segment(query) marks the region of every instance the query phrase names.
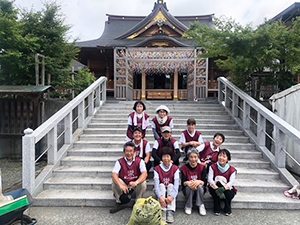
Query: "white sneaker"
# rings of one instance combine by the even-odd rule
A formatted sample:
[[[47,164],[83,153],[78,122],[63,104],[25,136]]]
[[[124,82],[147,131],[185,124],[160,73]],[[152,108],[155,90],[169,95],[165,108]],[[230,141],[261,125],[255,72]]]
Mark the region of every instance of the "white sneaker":
[[[206,210],[204,204],[202,204],[201,206],[200,204],[199,211],[200,215],[205,216],[206,214]]]
[[[166,210],[162,210],[162,218],[165,222],[166,221],[167,215],[167,211]]]
[[[189,215],[192,213],[192,208],[186,207],[185,208],[185,212],[188,216]]]

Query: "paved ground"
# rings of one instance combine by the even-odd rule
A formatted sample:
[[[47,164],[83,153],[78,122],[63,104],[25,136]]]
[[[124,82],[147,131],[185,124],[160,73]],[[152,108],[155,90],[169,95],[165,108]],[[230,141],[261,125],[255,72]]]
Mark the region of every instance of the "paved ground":
[[[131,213],[131,209],[126,209],[116,214],[110,214],[108,208],[90,207],[31,207],[24,213],[38,220],[38,225],[51,225],[55,224],[68,225],[84,224],[89,225],[105,225],[109,224],[118,225],[124,225],[128,223]],[[246,225],[258,224],[287,225],[300,224],[300,212],[296,210],[243,210],[233,209],[233,217],[227,217],[223,215],[219,216],[213,216],[212,209],[208,209],[207,215],[203,217],[196,212],[189,216],[185,214],[181,208],[175,213],[175,222],[172,224],[191,225],[204,223],[208,225],[216,224],[229,225],[234,225],[236,224],[241,225],[245,224]],[[0,160],[0,167],[2,171],[2,182],[4,193],[21,187],[21,172],[22,164],[20,161]],[[299,177],[296,178],[300,181]]]
[[[109,224],[118,225],[123,225],[128,224],[131,213],[131,209],[126,209],[115,214],[110,214],[108,208],[88,207],[31,207],[25,214],[37,219],[37,224],[42,225],[51,225],[56,224],[65,225],[75,225],[79,224],[92,225],[105,225]],[[230,218],[224,215],[218,216],[213,215],[211,210],[208,211],[206,216],[201,216],[196,212],[189,216],[185,214],[181,208],[175,215],[175,222],[172,224],[185,225],[204,224],[211,225],[215,224],[230,225],[255,225],[253,224],[262,225],[260,224],[267,225],[267,224],[274,225],[296,225],[300,224],[300,220],[299,211],[295,210],[291,210],[287,211],[283,210],[233,210],[233,214]]]

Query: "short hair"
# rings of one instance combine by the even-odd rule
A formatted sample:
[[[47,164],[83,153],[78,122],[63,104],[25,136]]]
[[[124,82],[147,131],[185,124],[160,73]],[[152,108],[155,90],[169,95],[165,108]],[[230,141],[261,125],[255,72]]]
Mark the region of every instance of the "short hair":
[[[189,118],[187,121],[187,125],[196,125],[196,120],[193,118]]]
[[[221,149],[218,154],[218,156],[222,154],[225,154],[227,157],[229,162],[231,159],[231,155],[229,151],[230,150],[225,149]]]
[[[213,139],[218,136],[221,136],[223,140],[224,143],[225,139],[225,136],[221,133],[217,132],[216,134],[215,132]]]
[[[190,154],[194,153],[197,154],[198,158],[199,156],[198,150],[194,147],[192,147],[188,149],[190,150],[187,151],[187,156],[189,159],[190,155]]]
[[[171,159],[173,156],[173,150],[169,147],[162,147],[161,152],[163,153],[160,155],[164,156],[162,155],[170,155]]]
[[[143,111],[146,110],[146,107],[144,103],[140,100],[139,100],[135,102],[133,107],[133,111],[134,109],[136,112],[136,108],[138,104],[141,104],[143,107]]]
[[[130,142],[126,142],[123,147],[123,152],[125,152],[126,148],[129,147],[133,147],[134,151],[135,149],[135,144],[133,142],[129,141]]]

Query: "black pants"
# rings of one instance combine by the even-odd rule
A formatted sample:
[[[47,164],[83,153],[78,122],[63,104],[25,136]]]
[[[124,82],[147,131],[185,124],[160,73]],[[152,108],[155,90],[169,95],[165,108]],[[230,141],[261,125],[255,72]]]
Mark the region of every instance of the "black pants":
[[[231,213],[231,202],[235,195],[235,193],[232,189],[230,190],[226,190],[224,191],[225,197],[225,199],[220,199],[217,195],[215,191],[216,190],[211,187],[209,187],[209,191],[213,199],[214,203],[214,210],[213,208],[214,213],[219,213],[221,212],[221,208],[220,204],[221,200],[224,200],[225,205],[224,208],[224,213]]]

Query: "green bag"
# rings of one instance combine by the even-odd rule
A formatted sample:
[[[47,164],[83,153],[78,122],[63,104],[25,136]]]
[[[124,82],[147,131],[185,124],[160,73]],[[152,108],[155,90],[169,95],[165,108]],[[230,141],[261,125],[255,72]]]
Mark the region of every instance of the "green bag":
[[[131,215],[130,220],[127,225],[156,225],[167,225],[167,223],[163,220],[162,219],[162,213],[160,204],[157,200],[150,196],[149,198],[141,198],[137,200],[133,208],[132,214]]]

